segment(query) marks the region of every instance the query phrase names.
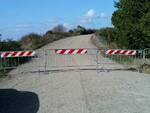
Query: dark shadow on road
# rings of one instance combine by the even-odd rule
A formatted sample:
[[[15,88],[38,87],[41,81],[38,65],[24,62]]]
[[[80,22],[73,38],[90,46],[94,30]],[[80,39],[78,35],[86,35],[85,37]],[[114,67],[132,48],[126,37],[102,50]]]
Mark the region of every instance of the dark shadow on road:
[[[30,92],[25,92],[19,91],[12,89],[0,89],[0,113],[37,113],[38,110],[40,105],[39,104],[39,100],[37,94]]]

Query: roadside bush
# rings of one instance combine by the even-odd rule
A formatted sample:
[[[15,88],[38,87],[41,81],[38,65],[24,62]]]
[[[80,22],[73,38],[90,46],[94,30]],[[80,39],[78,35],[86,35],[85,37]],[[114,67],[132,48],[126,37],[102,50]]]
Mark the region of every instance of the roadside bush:
[[[69,32],[78,34],[79,35],[92,34],[96,32],[96,30],[94,29],[87,29],[82,26],[78,25],[77,28],[74,29],[69,31]]]
[[[116,33],[117,43],[124,47],[128,49],[141,49],[150,48],[150,1],[148,0],[120,0],[116,2],[115,1],[115,6],[116,10],[113,14],[112,17],[112,23],[114,27],[114,29]]]
[[[32,49],[36,49],[42,46],[43,44],[42,40],[42,36],[35,33],[31,33],[31,34],[26,35],[22,37],[20,41],[21,45],[21,48],[27,50]]]
[[[114,28],[108,28],[110,27],[106,28],[103,28],[97,31],[95,34],[98,39],[97,41],[99,41],[106,45],[108,48],[115,48],[119,47],[119,45],[116,40],[115,35],[115,33]]]
[[[51,42],[62,39],[68,37],[76,35],[75,34],[67,32],[56,32],[48,31],[43,37],[43,42],[45,42],[45,44],[51,43]]]
[[[96,32],[97,37],[98,36],[104,37],[103,38],[103,39],[109,42],[112,42],[113,41],[114,43],[115,39],[114,33],[115,35],[114,30],[113,28],[103,28],[99,30]]]
[[[0,39],[0,51],[14,51],[23,50],[21,49],[21,45],[18,41],[14,41],[10,39],[8,39],[6,40],[1,41]]]

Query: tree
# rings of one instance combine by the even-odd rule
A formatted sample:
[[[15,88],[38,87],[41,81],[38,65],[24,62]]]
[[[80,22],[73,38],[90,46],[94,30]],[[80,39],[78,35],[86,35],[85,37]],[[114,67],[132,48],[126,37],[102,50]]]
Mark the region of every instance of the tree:
[[[82,27],[83,26],[78,25],[76,29],[76,31],[80,33],[80,34],[84,34],[86,32],[86,28]]]
[[[25,49],[36,49],[40,47],[42,43],[42,36],[35,33],[30,33],[30,34],[23,36],[20,41],[21,45],[22,48]]]
[[[125,48],[136,49],[142,49],[150,47],[150,1],[148,0],[119,0],[119,2],[117,2],[116,1],[115,6],[117,9],[113,14],[112,19],[112,24],[114,25],[114,29],[116,36],[115,36],[117,43],[121,46]]]
[[[21,46],[19,42],[17,41],[13,41],[12,39],[8,39],[6,40],[0,41],[0,50],[3,51],[16,51],[21,50]]]
[[[97,33],[96,31],[96,35],[104,37],[102,38],[109,43],[113,42],[114,40],[115,42],[114,35],[114,29],[110,27],[106,27],[108,28],[101,28]]]
[[[66,27],[65,27],[61,24],[60,24],[56,26],[52,29],[53,32],[62,33],[66,32],[67,31]]]
[[[86,29],[85,27],[78,25],[77,28],[74,29],[70,32],[74,31],[72,32],[83,35],[86,34],[91,34],[96,32],[96,30],[94,29]]]

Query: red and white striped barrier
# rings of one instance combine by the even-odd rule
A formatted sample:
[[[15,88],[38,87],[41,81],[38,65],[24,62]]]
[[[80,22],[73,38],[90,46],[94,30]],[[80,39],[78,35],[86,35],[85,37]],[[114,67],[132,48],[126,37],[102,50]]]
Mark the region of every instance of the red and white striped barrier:
[[[107,50],[105,54],[108,55],[122,55],[133,56],[137,54],[137,51],[135,50]]]
[[[55,54],[68,55],[73,55],[78,54],[82,55],[87,53],[87,49],[61,49],[59,50],[55,50]]]
[[[15,51],[11,52],[2,52],[1,54],[1,58],[5,58],[16,57],[30,57],[34,56],[36,52],[34,51]]]

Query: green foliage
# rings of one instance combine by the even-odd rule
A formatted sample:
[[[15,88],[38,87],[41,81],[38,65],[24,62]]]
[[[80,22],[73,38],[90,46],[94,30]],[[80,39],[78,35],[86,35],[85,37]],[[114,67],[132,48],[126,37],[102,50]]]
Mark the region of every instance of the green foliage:
[[[18,41],[14,41],[10,39],[8,39],[6,40],[1,41],[0,39],[0,51],[16,51],[21,50],[21,46],[19,42]]]
[[[116,33],[115,38],[117,43],[124,48],[140,49],[149,48],[150,46],[150,1],[148,0],[119,0],[119,2],[117,2],[116,1],[115,6],[117,9],[113,14],[112,19],[112,24],[114,25],[114,29]]]
[[[97,38],[96,40],[102,43],[103,43],[103,45],[104,45],[102,49],[108,48],[112,48],[113,49],[118,48],[118,44],[117,46],[115,35],[116,37],[116,31],[115,33],[114,28],[108,27],[107,28],[103,28],[97,31],[95,34]],[[100,48],[102,45],[98,45]]]
[[[52,29],[53,30],[48,31],[42,36],[38,34],[34,33],[31,33],[26,35],[22,37],[21,38],[19,41],[15,41],[11,40],[10,39],[1,41],[0,39],[0,50],[3,51],[11,51],[28,50],[32,50],[37,49],[47,44],[60,39],[67,37],[83,34],[90,34],[95,32],[97,30],[91,29],[87,29],[81,26],[77,26],[77,28],[70,30],[67,32],[66,28],[62,25],[60,24],[56,26]],[[0,37],[2,36],[0,33]]]
[[[20,43],[18,41],[14,41],[10,39],[6,39],[8,40],[2,40],[4,41],[0,40],[0,51],[18,51],[22,50],[21,47]],[[5,59],[0,59],[0,66],[3,66],[1,67],[0,68],[0,77],[7,75],[7,74],[10,70],[11,69],[5,70],[2,69],[2,68],[4,65],[5,62],[5,65],[8,65],[10,61],[8,58],[6,63],[6,61],[4,62],[5,61],[1,61]],[[18,60],[16,58],[12,58],[14,62],[17,62]]]
[[[78,24],[77,28],[74,29],[69,31],[71,33],[75,33],[79,35],[91,34],[96,32],[96,30],[94,29],[87,29],[79,25]]]
[[[51,43],[51,42],[55,41],[68,37],[75,35],[74,33],[66,32],[59,32],[55,33],[57,32],[48,31],[44,36],[43,34],[43,39],[42,40],[44,41],[41,41],[45,44]]]
[[[97,31],[96,34],[97,36],[101,36],[101,39],[102,37],[105,41],[110,42],[115,41],[115,37],[114,34],[115,36],[114,29],[112,28],[107,27],[109,28],[103,28]]]
[[[42,40],[42,36],[35,33],[31,33],[31,34],[26,35],[22,37],[20,41],[21,45],[22,48],[25,49],[36,49],[42,46],[43,44]]]

